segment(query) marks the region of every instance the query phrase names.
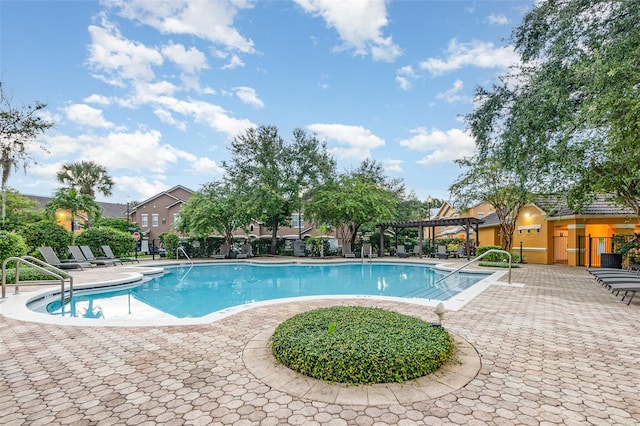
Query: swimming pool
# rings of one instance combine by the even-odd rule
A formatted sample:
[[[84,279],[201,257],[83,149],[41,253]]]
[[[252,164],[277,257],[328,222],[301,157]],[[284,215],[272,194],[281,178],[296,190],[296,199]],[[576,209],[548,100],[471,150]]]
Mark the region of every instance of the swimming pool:
[[[74,296],[63,305],[58,298],[41,299],[31,302],[30,309],[58,316],[128,320],[143,320],[201,318],[226,309],[265,301],[310,296],[380,296],[427,299],[436,301],[447,300],[468,289],[488,275],[484,274],[457,274],[436,284],[447,272],[433,270],[430,265],[381,263],[318,264],[263,264],[241,263],[165,267],[166,274],[133,285],[108,289],[92,289],[75,291]]]

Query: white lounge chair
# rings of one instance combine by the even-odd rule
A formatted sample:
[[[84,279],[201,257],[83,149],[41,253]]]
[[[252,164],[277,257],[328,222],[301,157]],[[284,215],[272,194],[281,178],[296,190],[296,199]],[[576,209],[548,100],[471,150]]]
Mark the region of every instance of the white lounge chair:
[[[230,250],[230,245],[225,243],[220,246],[218,254],[214,254],[212,257],[216,259],[225,259],[229,256]]]

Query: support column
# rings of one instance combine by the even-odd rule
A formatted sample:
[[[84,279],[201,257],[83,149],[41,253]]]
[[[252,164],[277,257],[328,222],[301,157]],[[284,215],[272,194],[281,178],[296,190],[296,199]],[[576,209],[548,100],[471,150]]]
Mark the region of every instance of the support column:
[[[570,266],[576,266],[580,264],[579,261],[580,256],[585,256],[585,252],[586,248],[584,247],[581,248],[582,252],[580,252],[578,239],[585,236],[585,232],[586,224],[568,224],[567,227],[568,231],[567,248],[567,264]],[[555,249],[554,245],[550,246]]]

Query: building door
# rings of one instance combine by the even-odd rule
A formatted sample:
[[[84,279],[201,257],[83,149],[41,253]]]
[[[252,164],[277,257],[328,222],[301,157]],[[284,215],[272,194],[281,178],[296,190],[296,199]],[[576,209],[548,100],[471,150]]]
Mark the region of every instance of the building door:
[[[559,264],[568,264],[567,246],[568,248],[568,236],[560,234],[559,236],[553,236],[554,244],[553,248],[554,258],[554,263]]]

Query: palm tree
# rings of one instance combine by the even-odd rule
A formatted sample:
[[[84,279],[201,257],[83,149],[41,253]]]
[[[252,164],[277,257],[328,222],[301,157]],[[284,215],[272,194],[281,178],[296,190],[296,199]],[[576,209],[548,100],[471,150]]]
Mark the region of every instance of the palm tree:
[[[96,203],[90,195],[80,194],[73,188],[71,189],[61,189],[56,192],[51,200],[45,207],[45,211],[54,221],[57,210],[66,210],[71,212],[71,231],[75,231],[75,219],[80,212],[86,212],[88,217],[87,222],[89,223],[102,213],[102,207]]]
[[[114,184],[113,180],[104,167],[92,161],[80,161],[75,163],[66,163],[62,165],[61,169],[57,174],[57,180],[61,183],[69,188],[76,189],[80,194],[89,196],[94,198],[97,191],[106,196],[110,196],[112,194],[111,190]]]

